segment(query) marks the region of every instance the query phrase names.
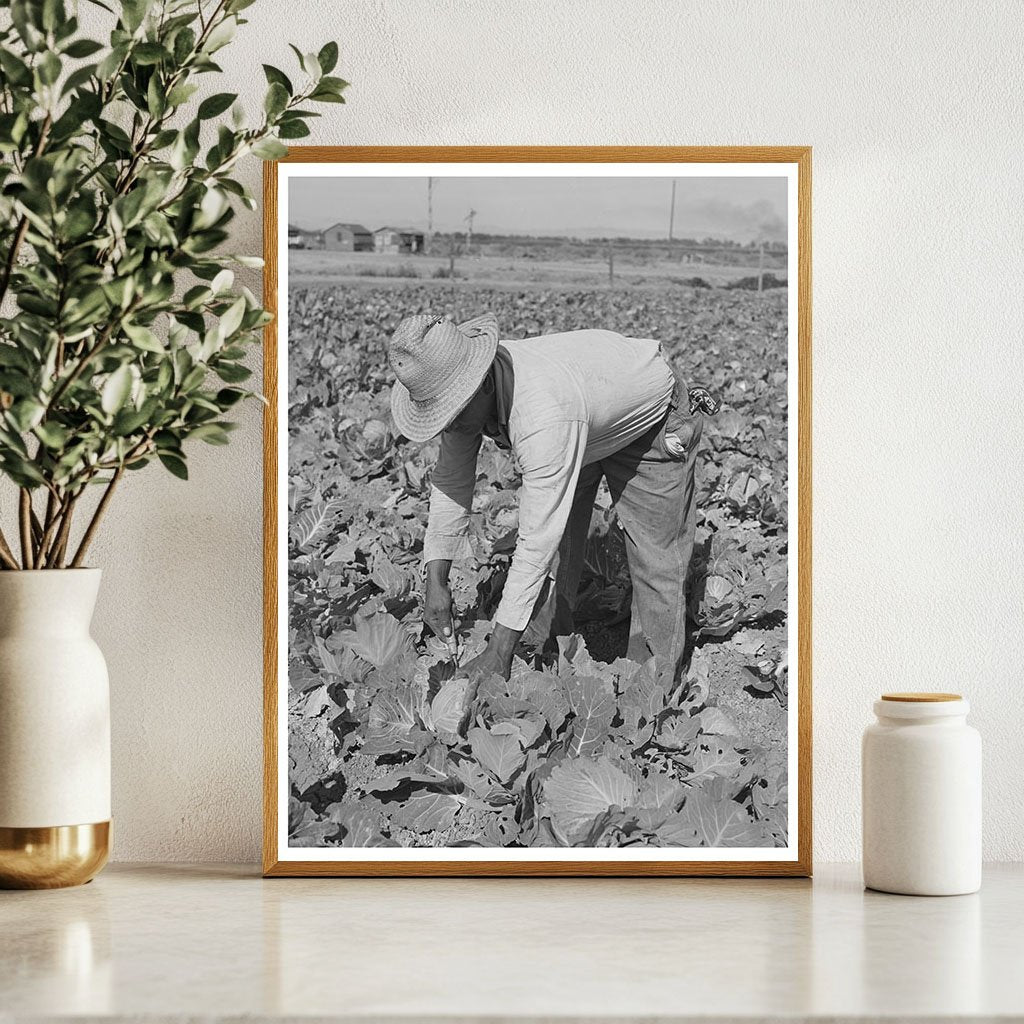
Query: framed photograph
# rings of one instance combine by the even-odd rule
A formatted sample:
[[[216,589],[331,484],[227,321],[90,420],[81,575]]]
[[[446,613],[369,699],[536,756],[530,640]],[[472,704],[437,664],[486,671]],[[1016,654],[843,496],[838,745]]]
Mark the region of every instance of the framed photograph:
[[[265,338],[265,875],[810,875],[811,863],[811,153],[810,147],[562,148],[532,147],[296,147],[265,171],[265,306],[276,314]]]

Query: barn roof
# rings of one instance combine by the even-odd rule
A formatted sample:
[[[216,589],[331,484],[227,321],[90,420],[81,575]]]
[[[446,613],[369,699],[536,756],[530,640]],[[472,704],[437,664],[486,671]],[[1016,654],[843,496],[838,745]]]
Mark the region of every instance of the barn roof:
[[[384,226],[374,230],[374,234],[380,233],[386,231],[393,231],[402,234],[424,234],[423,230],[406,227]]]
[[[356,234],[370,234],[370,232],[367,228],[360,224],[352,223],[338,222],[323,230],[329,231],[335,228],[345,228]]]

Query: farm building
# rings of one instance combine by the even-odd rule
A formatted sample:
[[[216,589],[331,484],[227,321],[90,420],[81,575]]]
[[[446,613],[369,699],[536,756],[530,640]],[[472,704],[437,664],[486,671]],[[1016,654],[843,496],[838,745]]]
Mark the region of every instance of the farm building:
[[[319,231],[308,230],[289,224],[288,229],[288,247],[299,249],[322,249],[324,246],[323,233]]]
[[[323,231],[324,248],[329,250],[348,251],[372,251],[374,247],[373,236],[368,229],[359,224],[345,223],[337,223]]]
[[[425,236],[423,232],[407,228],[381,227],[373,233],[375,251],[387,253],[420,253],[424,251],[425,243]]]

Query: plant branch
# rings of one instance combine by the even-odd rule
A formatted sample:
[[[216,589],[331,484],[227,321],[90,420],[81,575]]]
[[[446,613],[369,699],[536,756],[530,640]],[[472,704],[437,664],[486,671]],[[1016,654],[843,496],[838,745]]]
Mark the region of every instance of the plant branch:
[[[22,216],[19,221],[6,258],[0,281],[0,303],[2,303],[6,295],[18,252],[27,232],[28,222],[27,217]],[[52,114],[48,111],[40,128],[40,135],[33,153],[33,157],[40,156],[45,146],[52,123]]]
[[[80,490],[68,497],[60,517],[60,527],[45,564],[45,568],[60,568],[66,549],[75,505],[82,490]]]
[[[17,561],[14,556],[1,529],[0,531],[0,560],[6,568],[16,570],[20,568]]]
[[[108,484],[86,529],[71,564],[72,568],[80,567],[115,490],[124,472],[124,465],[118,467]]]
[[[87,365],[92,359],[107,343],[122,321],[137,308],[140,300],[137,296],[122,313],[111,320],[93,345],[83,355],[78,361],[71,372],[63,379],[47,402],[45,418],[72,384],[81,376]]]
[[[44,531],[38,545],[35,561],[38,566],[45,566],[50,547],[54,543],[61,524],[61,519],[66,503],[58,498],[52,490],[48,496],[47,511],[44,523]]]
[[[36,544],[40,542],[43,535],[43,527],[34,509],[30,509],[31,534]]]
[[[20,537],[22,553],[22,569],[34,569],[33,551],[31,539],[31,518],[32,512],[30,491],[22,486],[20,490],[19,507],[19,515]]]

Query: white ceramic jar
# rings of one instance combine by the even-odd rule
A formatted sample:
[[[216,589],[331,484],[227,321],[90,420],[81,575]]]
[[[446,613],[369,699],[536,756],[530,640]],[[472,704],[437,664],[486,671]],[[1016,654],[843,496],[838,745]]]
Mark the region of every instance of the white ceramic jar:
[[[888,693],[873,705],[878,720],[865,729],[862,746],[863,878],[867,888],[913,895],[957,895],[978,891],[981,883],[981,742],[979,733],[965,722],[970,705],[958,695],[938,693]]]

